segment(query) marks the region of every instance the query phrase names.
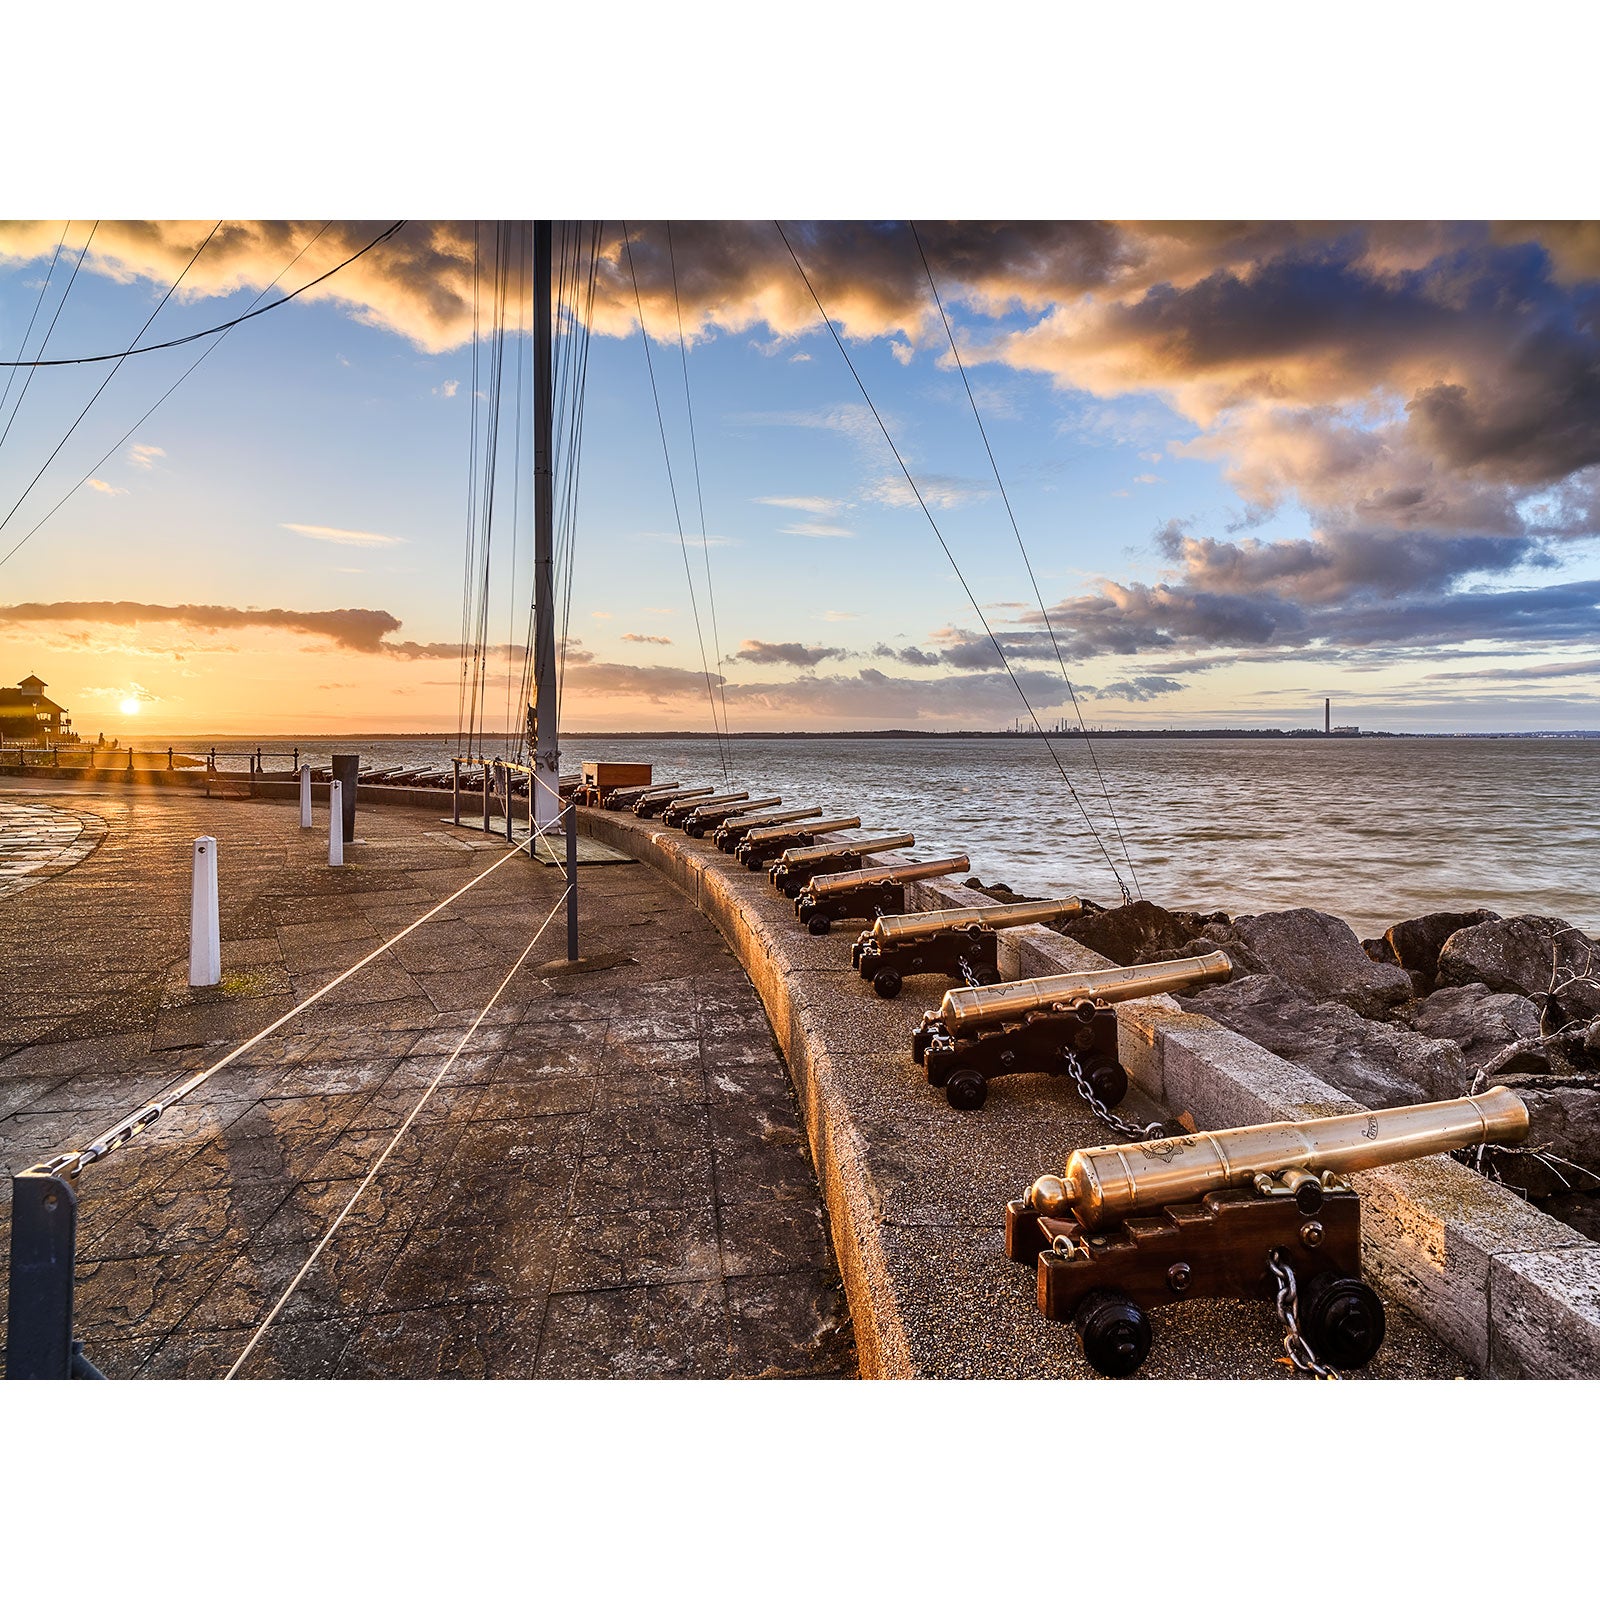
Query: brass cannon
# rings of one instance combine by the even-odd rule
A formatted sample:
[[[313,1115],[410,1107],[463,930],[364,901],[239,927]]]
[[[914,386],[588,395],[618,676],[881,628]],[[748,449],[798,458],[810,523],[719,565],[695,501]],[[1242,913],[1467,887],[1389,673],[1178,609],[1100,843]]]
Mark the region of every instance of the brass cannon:
[[[696,797],[710,796],[714,791],[713,785],[684,790],[674,786],[674,790],[661,790],[647,793],[634,802],[633,809],[636,816],[651,817],[664,813],[669,806]]]
[[[1127,1092],[1127,1079],[1119,1061],[1114,1003],[1229,978],[1233,969],[1226,955],[1214,952],[1194,957],[1117,968],[948,990],[938,1010],[926,1012],[913,1037],[913,1060],[926,1068],[929,1084],[945,1089],[948,1102],[957,1109],[976,1110],[985,1103],[989,1079],[1014,1073],[1037,1072],[1071,1076],[1107,1107],[1115,1107]]]
[[[826,844],[788,849],[768,866],[769,877],[776,887],[789,898],[796,898],[816,875],[853,870],[861,866],[864,857],[886,851],[909,847],[915,844],[914,836],[908,832],[836,844]]]
[[[754,800],[742,797],[721,803],[707,802],[690,811],[679,823],[686,834],[694,838],[702,838],[732,817],[752,812],[763,812],[782,803],[781,795]]]
[[[774,824],[769,817],[763,826],[750,829],[738,843],[734,852],[738,860],[750,871],[758,871],[787,850],[809,847],[818,837],[860,826],[860,817],[828,819],[803,826],[790,824]]]
[[[1386,1330],[1382,1302],[1360,1276],[1360,1199],[1346,1181],[1349,1174],[1481,1143],[1523,1139],[1529,1127],[1528,1109],[1511,1090],[1498,1086],[1482,1094],[1446,1101],[1075,1151],[1061,1176],[1041,1176],[1006,1212],[1007,1257],[1037,1267],[1037,1306],[1048,1319],[1073,1322],[1088,1361],[1105,1376],[1126,1376],[1139,1368],[1151,1348],[1149,1308],[1195,1298],[1265,1298],[1276,1302],[1291,1333],[1284,1346],[1297,1366],[1350,1369],[1362,1366],[1377,1352]]]
[[[836,920],[869,919],[904,910],[906,884],[970,869],[970,862],[965,854],[934,861],[888,866],[875,866],[813,877],[795,901],[797,917],[812,935],[827,935]]]
[[[633,809],[641,799],[654,795],[667,796],[669,791],[681,789],[681,780],[657,784],[634,785],[614,788],[607,791],[600,803],[603,808],[615,810]]]
[[[699,789],[685,792],[669,798],[669,802],[661,813],[662,821],[669,826],[680,827],[690,815],[702,805],[715,805],[738,802],[748,798],[748,791],[718,794],[712,789]]]
[[[822,816],[822,808],[813,806],[794,808],[780,812],[763,811],[748,815],[735,814],[721,823],[713,833],[713,842],[723,853],[732,853],[748,834],[758,827],[791,823]]]
[[[1077,897],[1067,897],[988,906],[957,908],[879,918],[872,928],[858,938],[852,950],[852,964],[882,997],[891,998],[898,994],[906,975],[937,972],[975,987],[999,982],[997,930],[1082,915],[1086,907]]]

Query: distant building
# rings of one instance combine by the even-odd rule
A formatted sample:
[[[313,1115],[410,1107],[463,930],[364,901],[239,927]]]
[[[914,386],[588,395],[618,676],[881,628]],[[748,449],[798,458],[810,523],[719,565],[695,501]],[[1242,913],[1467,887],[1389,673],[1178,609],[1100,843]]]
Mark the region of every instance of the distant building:
[[[1331,736],[1340,736],[1351,737],[1360,735],[1360,729],[1358,725],[1348,725],[1346,726],[1335,726],[1331,728]]]
[[[28,675],[15,687],[0,687],[0,741],[16,744],[73,741],[77,737],[72,731],[70,714],[43,694],[47,684],[35,675]]]

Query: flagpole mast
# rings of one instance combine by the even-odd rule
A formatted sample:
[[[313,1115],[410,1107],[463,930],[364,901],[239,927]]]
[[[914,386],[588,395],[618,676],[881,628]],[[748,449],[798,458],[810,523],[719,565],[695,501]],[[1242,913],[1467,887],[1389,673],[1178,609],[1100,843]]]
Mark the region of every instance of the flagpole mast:
[[[553,377],[551,284],[552,222],[533,222],[534,285],[534,507],[535,557],[534,702],[529,708],[530,736],[535,774],[534,826],[551,822],[558,813],[559,750],[553,573]]]

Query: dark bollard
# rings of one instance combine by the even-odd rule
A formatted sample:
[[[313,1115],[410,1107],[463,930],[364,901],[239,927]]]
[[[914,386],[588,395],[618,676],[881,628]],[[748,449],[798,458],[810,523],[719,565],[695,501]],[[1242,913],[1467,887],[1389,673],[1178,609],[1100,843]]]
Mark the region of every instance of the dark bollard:
[[[342,836],[345,843],[353,842],[355,837],[356,797],[359,767],[359,755],[353,754],[332,756],[332,777],[342,785]]]
[[[167,770],[173,770],[174,763],[173,758],[173,750],[170,746],[167,755]]]
[[[452,819],[454,824],[459,826],[461,821],[460,806],[460,788],[461,768],[460,757],[452,758]]]
[[[77,1199],[72,1184],[37,1167],[12,1177],[12,1232],[10,1254],[6,1365],[6,1379],[101,1378],[72,1337]]]
[[[579,959],[578,926],[577,863],[576,804],[569,804],[565,817],[566,872],[567,894],[567,959],[572,962]]]
[[[486,836],[489,834],[491,825],[490,820],[490,771],[486,765],[483,769],[483,807],[482,826]]]
[[[134,769],[134,753],[131,744],[128,751],[127,770],[131,773]]]

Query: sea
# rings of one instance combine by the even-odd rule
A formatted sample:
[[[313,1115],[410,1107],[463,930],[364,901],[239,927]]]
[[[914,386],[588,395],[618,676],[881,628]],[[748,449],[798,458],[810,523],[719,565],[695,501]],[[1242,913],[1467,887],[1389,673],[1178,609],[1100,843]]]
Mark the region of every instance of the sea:
[[[561,769],[575,774],[584,760],[649,761],[657,778],[823,806],[830,815],[860,815],[865,829],[914,832],[918,858],[967,854],[973,875],[1029,895],[1079,894],[1109,906],[1121,899],[1120,885],[1168,907],[1243,914],[1311,905],[1344,918],[1365,938],[1398,920],[1432,911],[1474,909],[1555,915],[1600,935],[1600,738],[1096,739],[1092,762],[1082,739],[1052,739],[1066,776],[1038,737],[739,738],[729,741],[597,734],[563,739]],[[217,749],[221,766],[239,766],[260,745],[269,769],[286,769],[296,748],[304,760],[357,751],[367,766],[449,759],[458,749],[454,736],[331,739],[161,739],[181,753]],[[492,738],[483,752],[499,755],[506,747]]]

